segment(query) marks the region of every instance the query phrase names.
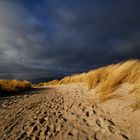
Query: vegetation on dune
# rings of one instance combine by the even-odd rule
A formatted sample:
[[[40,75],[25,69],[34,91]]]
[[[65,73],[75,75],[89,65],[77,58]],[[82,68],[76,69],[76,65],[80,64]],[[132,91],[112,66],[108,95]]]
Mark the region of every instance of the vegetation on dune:
[[[55,85],[72,83],[76,83],[83,82],[87,84],[89,89],[89,90],[94,89],[96,89],[96,91],[99,95],[101,100],[104,101],[111,97],[112,95],[112,94],[121,84],[125,83],[136,84],[140,82],[140,61],[138,60],[130,60],[128,61],[116,64],[111,65],[97,69],[90,71],[86,73],[79,74],[65,77],[63,79],[59,80],[54,80],[49,82],[43,83],[41,84],[44,85]],[[136,95],[139,91],[140,93],[140,88],[136,88],[137,90]]]
[[[134,98],[134,102],[131,107],[135,110],[140,109],[140,83],[139,83],[135,85],[134,89],[131,94],[132,94],[132,98]]]
[[[107,78],[110,72],[110,68],[109,70],[110,66],[109,68],[104,67],[102,68],[88,72],[86,76],[86,81],[85,82],[87,83],[89,90],[92,89],[96,87],[100,84],[107,80]]]
[[[0,93],[5,93],[5,92],[9,93],[18,91],[30,89],[31,87],[31,83],[27,81],[12,80],[0,80]]]
[[[40,86],[57,85],[64,84],[72,83],[76,83],[83,82],[85,81],[85,77],[86,73],[81,73],[83,74],[78,74],[70,76],[64,77],[63,79],[59,80],[54,80],[42,83],[40,83],[36,85],[37,87]]]
[[[108,75],[105,81],[98,86],[100,87],[97,87],[97,92],[99,92],[102,100],[106,100],[107,99],[111,96],[112,92],[114,92],[121,84],[126,83],[134,84],[138,83],[138,82],[140,79],[140,61],[136,60],[130,60],[132,61],[128,61],[123,63],[118,64],[117,67],[112,66],[112,69]]]
[[[83,73],[82,74],[78,74],[66,77],[61,80],[60,81],[61,84],[74,83],[84,82],[85,78],[85,75],[87,74]]]
[[[96,92],[100,95],[100,99],[103,101],[106,100],[112,96],[112,94],[121,84],[125,83],[129,83],[133,84],[138,83],[139,80],[140,82],[140,61],[138,60],[130,60],[125,62],[116,64],[117,65],[112,65],[88,72],[87,75],[86,81],[89,88],[89,89],[93,89],[96,88]]]

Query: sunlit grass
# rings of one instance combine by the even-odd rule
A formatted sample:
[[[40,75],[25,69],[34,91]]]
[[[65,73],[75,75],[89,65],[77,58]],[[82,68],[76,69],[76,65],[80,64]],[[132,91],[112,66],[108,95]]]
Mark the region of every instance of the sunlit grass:
[[[120,85],[124,83],[128,83],[132,84],[137,83],[140,78],[140,62],[136,60],[132,60],[134,61],[129,61],[121,64],[121,63],[114,68],[113,66],[112,68],[112,72],[111,70],[106,80],[102,83],[100,85],[97,89],[97,91],[100,95],[101,99],[104,100],[108,99],[111,95]]]
[[[90,71],[86,73],[79,74],[65,77],[63,79],[59,80],[54,80],[49,82],[43,83],[41,84],[44,85],[55,85],[73,83],[77,83],[82,82],[86,84],[87,84],[89,90],[94,89],[96,89],[96,92],[99,96],[102,102],[111,98],[112,98],[113,94],[114,91],[120,86],[124,83],[137,84],[140,80],[140,61],[138,60],[130,60],[128,61],[116,64],[111,65],[97,69]],[[139,87],[136,91],[137,91],[137,94],[140,91]],[[138,98],[137,98],[139,101],[136,102],[138,102],[140,101],[140,99]]]
[[[14,92],[22,90],[26,90],[31,88],[31,83],[27,81],[23,81],[13,80],[0,80],[0,90],[1,94],[3,92]]]
[[[136,84],[134,89],[131,94],[132,96],[133,99],[134,97],[134,101],[132,105],[130,106],[135,110],[136,110],[140,109],[140,83]]]

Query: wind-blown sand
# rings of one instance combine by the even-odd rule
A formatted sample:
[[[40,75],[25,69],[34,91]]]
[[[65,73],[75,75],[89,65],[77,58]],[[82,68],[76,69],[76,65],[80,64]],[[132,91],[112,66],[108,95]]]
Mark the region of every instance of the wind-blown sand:
[[[128,84],[123,84],[120,88],[116,90],[114,94],[114,98],[110,99],[105,102],[99,102],[98,97],[94,90],[88,91],[88,87],[87,87],[81,83],[78,84],[71,84],[55,86],[49,86],[44,89],[29,94],[31,95],[19,95],[15,97],[11,97],[1,98],[0,103],[0,139],[13,140],[19,140],[24,139],[28,140],[32,139],[37,140],[46,140],[50,139],[59,140],[140,140],[140,109],[134,110],[131,106],[134,100],[131,97],[130,92],[132,85]]]

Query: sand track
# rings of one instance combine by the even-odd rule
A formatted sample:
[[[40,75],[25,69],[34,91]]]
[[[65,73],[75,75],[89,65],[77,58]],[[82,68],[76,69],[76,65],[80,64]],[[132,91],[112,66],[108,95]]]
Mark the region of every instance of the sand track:
[[[91,93],[87,94],[87,88],[81,84],[73,84],[69,85],[65,85],[52,87],[44,89],[40,91],[36,91],[35,93],[28,96],[27,95],[19,97],[14,99],[12,103],[8,104],[10,102],[5,100],[5,105],[1,105],[0,110],[0,139],[4,140],[46,140],[50,139],[61,140],[127,140],[132,139],[137,140],[138,136],[131,136],[131,132],[126,132],[126,127],[120,127],[117,123],[112,120],[114,120],[114,116],[107,112],[106,112],[93,101],[92,103]]]

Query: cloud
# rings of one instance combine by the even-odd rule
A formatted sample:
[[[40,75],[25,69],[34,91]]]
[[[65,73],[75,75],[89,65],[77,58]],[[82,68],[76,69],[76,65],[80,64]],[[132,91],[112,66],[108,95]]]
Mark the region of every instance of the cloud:
[[[132,1],[128,0],[120,1],[107,1],[79,0],[75,1],[73,0],[69,1],[59,0],[49,1],[42,0],[39,2],[35,0],[31,2],[24,0],[16,1],[18,0],[6,0],[8,1],[1,0],[0,3],[0,65],[0,77],[10,77],[32,79],[40,78],[44,76],[50,78],[64,75],[89,70],[89,69],[131,58],[140,58],[140,41],[139,43],[140,35],[140,12],[139,8],[140,2],[137,0]]]
[[[1,78],[21,78],[26,79],[24,78],[31,79],[35,77],[33,76],[40,76],[40,74],[45,73],[44,69],[40,68],[40,65],[47,64],[51,64],[50,60],[45,60],[41,58],[41,54],[44,53],[44,46],[48,46],[46,44],[45,34],[41,32],[43,31],[43,29],[41,23],[36,19],[34,15],[28,12],[28,10],[23,7],[20,2],[15,3],[15,2],[8,0],[10,1],[0,1],[0,43],[0,61],[1,59],[0,64],[1,69],[0,70],[1,74]]]
[[[47,16],[51,22],[52,22],[56,29],[52,38],[53,46],[60,48],[61,52],[57,51],[57,53],[60,53],[61,57],[58,57],[60,60],[61,65],[65,65],[68,62],[73,65],[77,65],[79,67],[85,67],[97,65],[111,63],[125,59],[133,58],[136,55],[129,51],[129,46],[131,45],[131,49],[133,49],[133,44],[128,45],[130,39],[136,40],[132,38],[132,34],[139,32],[140,18],[140,12],[138,9],[139,1],[118,1],[114,2],[110,1],[105,2],[103,1],[88,1],[73,1],[69,2],[59,1],[51,1],[46,9]],[[125,48],[130,53],[126,57],[125,52],[112,53],[121,46],[117,46],[118,42],[124,42],[126,47]],[[137,49],[138,53],[140,50]],[[55,39],[55,43],[53,42]],[[139,39],[139,34],[138,37]]]

